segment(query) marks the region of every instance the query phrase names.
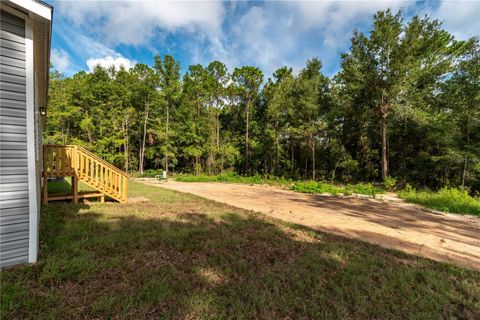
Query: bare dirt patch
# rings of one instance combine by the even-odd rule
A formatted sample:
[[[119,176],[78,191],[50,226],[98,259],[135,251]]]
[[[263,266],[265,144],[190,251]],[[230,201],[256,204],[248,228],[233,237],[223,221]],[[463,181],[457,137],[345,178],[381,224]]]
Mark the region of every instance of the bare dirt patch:
[[[143,203],[151,201],[147,198],[142,196],[135,196],[137,197],[132,197],[128,199],[128,203],[134,204],[139,203]]]
[[[417,206],[406,203],[398,199],[384,199],[383,201],[350,197],[344,198],[320,195],[304,194],[272,187],[257,185],[217,183],[189,183],[170,181],[155,185],[169,189],[189,193],[240,208],[264,213],[275,218],[309,227],[316,230],[328,232],[399,250],[440,261],[452,262],[465,267],[480,270],[480,219],[472,216],[442,215],[426,212]]]

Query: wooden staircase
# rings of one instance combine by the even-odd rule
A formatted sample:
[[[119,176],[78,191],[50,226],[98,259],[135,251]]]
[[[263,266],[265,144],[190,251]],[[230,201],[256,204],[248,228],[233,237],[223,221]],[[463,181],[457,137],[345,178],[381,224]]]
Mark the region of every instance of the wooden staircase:
[[[74,145],[43,145],[43,203],[47,203],[54,200],[61,200],[72,199],[75,204],[79,199],[84,198],[99,197],[103,202],[106,196],[120,202],[126,202],[128,199],[128,176],[124,172],[82,147]],[[48,179],[55,177],[67,177],[72,176],[72,194],[66,194],[48,195]],[[97,190],[97,192],[78,192],[78,181],[81,181],[93,189]]]

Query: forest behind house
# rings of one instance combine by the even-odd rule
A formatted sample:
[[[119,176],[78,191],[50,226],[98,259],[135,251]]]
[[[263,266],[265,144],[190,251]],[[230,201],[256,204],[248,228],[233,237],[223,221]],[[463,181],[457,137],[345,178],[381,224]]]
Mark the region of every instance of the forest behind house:
[[[216,174],[228,171],[244,175],[276,176],[294,179],[325,180],[343,183],[370,182],[394,179],[401,188],[408,183],[416,187],[436,190],[446,186],[466,186],[472,194],[480,191],[480,44],[478,39],[460,41],[443,29],[439,21],[417,16],[405,22],[401,13],[379,11],[373,18],[372,29],[367,35],[354,30],[349,51],[341,55],[340,71],[333,78],[322,74],[322,62],[316,58],[308,60],[304,68],[297,73],[287,66],[279,69],[269,78],[257,67],[245,66],[230,70],[219,60],[206,65],[191,65],[182,75],[180,63],[171,55],[155,56],[153,65],[137,64],[132,69],[95,67],[92,73],[81,71],[69,78],[56,71],[51,71],[47,125],[44,135],[44,143],[82,145],[125,171],[142,173],[148,169],[162,169],[173,173]]]

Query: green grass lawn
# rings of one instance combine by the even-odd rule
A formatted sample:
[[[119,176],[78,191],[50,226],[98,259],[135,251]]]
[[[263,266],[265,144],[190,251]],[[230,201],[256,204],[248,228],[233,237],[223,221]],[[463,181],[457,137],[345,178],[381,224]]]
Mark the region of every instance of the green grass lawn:
[[[321,194],[326,193],[333,195],[350,195],[354,193],[372,196],[375,197],[376,194],[385,193],[382,188],[376,187],[371,184],[357,183],[359,184],[341,186],[330,183],[313,181],[303,181],[288,179],[280,177],[263,177],[259,175],[249,176],[243,176],[233,173],[227,172],[217,175],[208,175],[202,174],[198,175],[182,174],[175,176],[175,181],[188,182],[222,182],[235,183],[258,184],[264,184],[280,186],[299,192],[306,193],[317,193]]]
[[[226,172],[216,175],[211,175],[201,174],[197,175],[189,174],[179,174],[175,176],[175,180],[183,182],[222,182],[235,183],[258,184],[263,184],[276,185],[289,186],[294,182],[290,179],[278,177],[264,177],[260,175],[246,176],[239,175],[235,173]]]
[[[48,185],[48,190],[49,194],[64,193],[70,193],[72,192],[71,187],[71,177],[66,177],[65,176],[64,181],[57,181],[49,182]],[[92,188],[85,184],[80,181],[79,180],[78,187],[78,191],[81,192],[91,191],[95,191],[96,190]]]
[[[446,212],[454,213],[478,215],[480,216],[480,198],[470,196],[467,191],[453,188],[444,188],[437,192],[410,190],[405,190],[399,193],[400,197],[406,200],[406,201],[422,205],[429,208]]]
[[[443,318],[480,319],[480,273],[416,257],[357,241],[318,232],[270,219],[262,215],[238,209],[193,196],[130,182],[130,198],[141,196],[148,198],[150,202],[125,204],[111,203],[72,204],[66,203],[49,204],[42,209],[40,239],[41,243],[39,262],[32,266],[21,266],[1,271],[1,318],[6,319],[143,319],[147,318],[234,319],[435,319]]]

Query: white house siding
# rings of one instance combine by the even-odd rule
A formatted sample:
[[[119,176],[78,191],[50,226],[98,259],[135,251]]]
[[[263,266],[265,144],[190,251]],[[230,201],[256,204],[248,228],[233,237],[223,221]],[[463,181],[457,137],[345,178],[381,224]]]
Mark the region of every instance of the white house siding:
[[[29,262],[29,198],[28,175],[27,142],[27,120],[26,75],[25,20],[1,10],[0,47],[0,267]]]

